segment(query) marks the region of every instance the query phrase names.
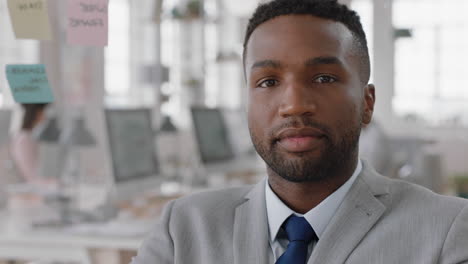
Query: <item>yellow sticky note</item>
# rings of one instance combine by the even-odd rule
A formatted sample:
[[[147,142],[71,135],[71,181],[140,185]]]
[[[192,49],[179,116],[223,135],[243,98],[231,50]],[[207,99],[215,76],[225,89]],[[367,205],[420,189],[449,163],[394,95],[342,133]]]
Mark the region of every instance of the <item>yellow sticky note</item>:
[[[48,15],[47,0],[8,0],[8,5],[13,29],[17,38],[27,39],[50,40],[51,38],[51,32],[49,19]]]

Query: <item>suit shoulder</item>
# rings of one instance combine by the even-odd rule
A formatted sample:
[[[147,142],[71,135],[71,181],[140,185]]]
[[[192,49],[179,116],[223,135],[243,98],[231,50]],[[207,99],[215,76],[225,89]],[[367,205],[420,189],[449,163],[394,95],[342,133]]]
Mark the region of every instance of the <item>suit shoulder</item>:
[[[245,201],[245,197],[247,194],[254,187],[249,185],[250,186],[234,187],[222,189],[202,191],[185,196],[175,200],[174,209],[185,210],[189,208],[199,210],[211,210],[214,208],[232,208],[237,206]]]
[[[412,205],[431,210],[441,210],[449,213],[458,214],[464,208],[468,206],[468,200],[457,197],[438,194],[422,186],[402,180],[387,179],[390,183],[390,192],[392,196],[393,203],[404,203],[408,205]]]

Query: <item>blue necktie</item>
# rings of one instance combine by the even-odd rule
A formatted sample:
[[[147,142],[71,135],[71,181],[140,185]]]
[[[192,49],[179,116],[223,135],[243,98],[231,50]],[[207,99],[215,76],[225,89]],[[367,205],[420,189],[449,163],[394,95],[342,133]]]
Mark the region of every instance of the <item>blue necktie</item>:
[[[308,246],[310,242],[318,239],[313,229],[304,217],[299,217],[292,215],[287,219],[283,225],[284,230],[285,229],[289,242],[286,250],[277,261],[276,264],[305,264],[307,261]]]

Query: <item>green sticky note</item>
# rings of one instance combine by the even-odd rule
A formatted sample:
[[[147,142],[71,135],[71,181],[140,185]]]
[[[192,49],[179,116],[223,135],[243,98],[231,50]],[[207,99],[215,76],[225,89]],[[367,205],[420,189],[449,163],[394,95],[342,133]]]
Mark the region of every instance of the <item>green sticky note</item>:
[[[15,65],[6,65],[6,71],[7,79],[9,83],[14,100],[18,103],[48,103],[53,102],[54,98],[50,87],[46,73],[45,65],[41,64],[32,64],[28,65],[24,64],[17,64]]]

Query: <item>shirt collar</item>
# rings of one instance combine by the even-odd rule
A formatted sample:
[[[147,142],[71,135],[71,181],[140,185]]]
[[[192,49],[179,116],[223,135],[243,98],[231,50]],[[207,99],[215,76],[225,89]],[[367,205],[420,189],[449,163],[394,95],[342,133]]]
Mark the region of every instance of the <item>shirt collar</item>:
[[[358,163],[352,176],[339,188],[325,199],[318,205],[309,211],[304,215],[295,212],[285,205],[272,190],[267,181],[266,182],[265,193],[268,221],[269,227],[270,239],[272,242],[275,240],[283,222],[292,214],[299,216],[303,216],[313,228],[319,239],[323,233],[327,225],[333,216],[349,190],[362,170],[362,165],[359,159]]]

